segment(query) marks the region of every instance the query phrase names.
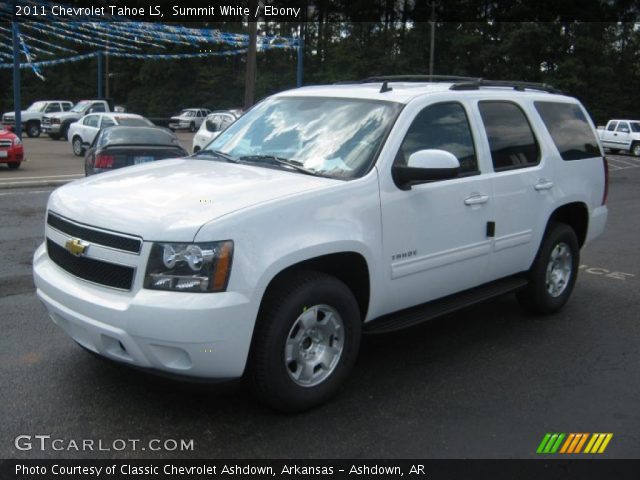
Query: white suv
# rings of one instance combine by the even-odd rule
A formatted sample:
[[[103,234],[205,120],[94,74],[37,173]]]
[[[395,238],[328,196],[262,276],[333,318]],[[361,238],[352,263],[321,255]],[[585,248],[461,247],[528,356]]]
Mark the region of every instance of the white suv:
[[[152,371],[208,379],[246,377],[261,399],[282,410],[302,410],[322,403],[336,391],[355,362],[362,332],[381,333],[403,328],[504,293],[515,292],[524,307],[541,314],[558,311],[570,297],[578,272],[580,248],[602,233],[606,222],[607,166],[591,120],[580,102],[542,85],[462,79],[418,82],[392,78],[376,78],[356,84],[306,87],[274,95],[254,107],[193,158],[157,161],[77,181],[56,190],[49,198],[44,243],[36,250],[33,263],[37,293],[55,322],[82,347],[113,360]]]

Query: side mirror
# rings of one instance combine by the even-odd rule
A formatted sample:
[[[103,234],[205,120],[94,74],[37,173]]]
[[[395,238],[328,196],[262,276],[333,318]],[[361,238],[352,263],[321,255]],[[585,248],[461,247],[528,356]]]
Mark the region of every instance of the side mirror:
[[[406,165],[394,165],[392,168],[392,176],[397,186],[403,190],[409,190],[413,185],[436,180],[441,180],[454,178],[458,176],[460,169],[460,164],[457,158],[449,152],[443,150],[433,149],[420,150],[411,154]]]

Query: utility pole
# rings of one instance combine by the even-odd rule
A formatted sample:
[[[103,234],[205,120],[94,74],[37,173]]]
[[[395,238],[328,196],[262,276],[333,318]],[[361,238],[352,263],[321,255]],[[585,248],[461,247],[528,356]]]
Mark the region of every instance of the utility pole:
[[[434,60],[435,42],[435,12],[436,2],[432,1],[430,4],[431,8],[430,31],[430,48],[429,71],[429,76],[433,75]]]
[[[12,37],[13,59],[13,91],[15,123],[14,132],[18,137],[22,138],[21,107],[20,76],[20,48],[18,34],[19,36],[18,24],[15,20],[15,15],[14,13],[12,24]]]
[[[256,46],[257,36],[257,17],[252,22],[248,16],[249,44],[246,62],[245,85],[244,110],[248,109],[253,105],[255,97],[256,69],[256,56],[257,50]],[[252,15],[256,12],[257,0],[250,0],[249,5],[250,11],[250,15]]]

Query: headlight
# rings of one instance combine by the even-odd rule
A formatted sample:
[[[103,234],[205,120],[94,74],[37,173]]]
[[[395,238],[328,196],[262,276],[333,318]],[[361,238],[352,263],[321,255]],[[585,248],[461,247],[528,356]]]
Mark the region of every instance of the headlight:
[[[13,145],[16,146],[22,144],[22,142],[20,138],[16,136],[13,141]]]
[[[184,244],[180,243],[153,243],[147,267],[144,283],[144,287],[148,289],[194,292],[220,292],[226,290],[231,268],[233,253],[233,244],[231,240],[217,242]]]

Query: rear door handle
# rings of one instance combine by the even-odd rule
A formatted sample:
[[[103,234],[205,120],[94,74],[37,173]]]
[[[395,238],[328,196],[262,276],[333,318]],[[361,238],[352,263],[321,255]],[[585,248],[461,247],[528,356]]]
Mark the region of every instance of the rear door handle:
[[[552,188],[554,184],[552,183],[554,182],[545,179],[541,179],[538,183],[534,185],[535,190],[540,191],[544,190],[548,190]]]
[[[489,199],[489,195],[474,194],[473,195],[469,197],[464,200],[465,205],[471,206],[474,205],[482,204],[486,203]]]

